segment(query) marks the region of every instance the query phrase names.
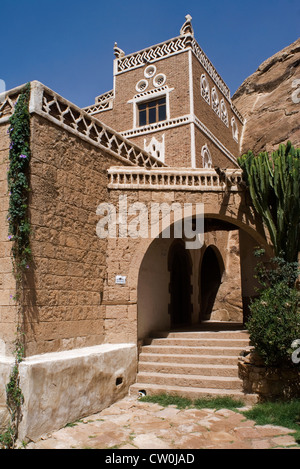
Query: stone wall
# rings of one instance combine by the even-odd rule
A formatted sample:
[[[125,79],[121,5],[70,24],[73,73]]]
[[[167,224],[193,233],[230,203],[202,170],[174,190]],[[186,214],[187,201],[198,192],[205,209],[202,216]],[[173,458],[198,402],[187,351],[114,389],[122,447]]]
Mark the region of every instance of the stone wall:
[[[299,366],[286,366],[281,368],[271,367],[266,367],[260,357],[255,352],[244,351],[239,358],[239,376],[243,381],[243,389],[246,394],[257,394],[260,401],[277,400],[288,400],[300,397],[300,371]]]
[[[103,316],[104,312],[101,302],[106,269],[106,240],[100,240],[96,233],[97,216],[96,211],[98,204],[108,199],[106,169],[116,162],[113,157],[87,143],[40,117],[34,116],[31,121],[32,129],[31,189],[30,214],[32,229],[31,241],[33,256],[33,263],[26,276],[25,288],[27,301],[26,310],[26,356],[100,344],[104,341]]]
[[[16,328],[16,307],[13,298],[15,294],[16,283],[13,273],[13,268],[11,256],[11,243],[8,239],[8,230],[7,213],[9,201],[7,178],[7,170],[9,162],[9,148],[10,142],[7,132],[9,125],[7,123],[0,126],[0,355],[10,355],[13,353]]]

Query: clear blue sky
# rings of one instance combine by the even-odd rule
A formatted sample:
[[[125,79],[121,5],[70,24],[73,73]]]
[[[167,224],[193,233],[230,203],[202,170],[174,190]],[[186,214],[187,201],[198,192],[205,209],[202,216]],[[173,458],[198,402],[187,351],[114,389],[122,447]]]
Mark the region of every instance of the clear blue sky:
[[[187,13],[192,15],[196,39],[215,66],[233,93],[248,76],[253,73],[264,60],[298,39],[300,28],[300,0],[197,0],[187,1],[172,0],[150,1],[54,0],[2,0],[0,7],[1,30],[0,69],[0,79],[5,80],[7,90],[32,80],[38,80],[82,108],[93,103],[96,96],[113,88],[113,48],[115,40],[127,54],[161,42],[178,35]]]

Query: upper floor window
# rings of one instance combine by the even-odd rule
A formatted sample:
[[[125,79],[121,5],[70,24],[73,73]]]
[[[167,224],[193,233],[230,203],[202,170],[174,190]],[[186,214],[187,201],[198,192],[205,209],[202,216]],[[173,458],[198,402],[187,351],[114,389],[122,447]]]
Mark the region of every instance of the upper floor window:
[[[139,122],[139,126],[142,126],[166,120],[167,116],[166,105],[166,97],[164,97],[159,99],[153,100],[139,104],[138,105]]]

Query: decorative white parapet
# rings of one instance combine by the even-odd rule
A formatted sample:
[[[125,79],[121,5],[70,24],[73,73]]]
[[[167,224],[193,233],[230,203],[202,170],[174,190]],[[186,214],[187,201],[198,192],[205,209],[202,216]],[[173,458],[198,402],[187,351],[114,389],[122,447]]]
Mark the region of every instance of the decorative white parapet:
[[[113,108],[114,94],[114,90],[112,90],[99,96],[95,98],[95,104],[94,104],[83,109],[86,112],[91,115],[97,114],[97,113],[112,109]]]
[[[69,101],[63,98],[53,91],[36,80],[31,83],[31,94],[29,110],[30,114],[37,114],[93,145],[99,148],[114,156],[125,164],[141,166],[149,168],[155,167],[166,166],[159,160],[128,140],[123,136]],[[13,112],[15,103],[24,85],[4,93],[6,94],[0,105],[0,123],[8,121]]]
[[[242,185],[243,180],[242,175],[242,170],[238,169],[227,169],[218,173],[213,169],[167,168],[160,168],[148,170],[141,168],[111,167],[108,171],[108,189],[154,190],[200,191],[231,191],[238,192],[243,190]]]

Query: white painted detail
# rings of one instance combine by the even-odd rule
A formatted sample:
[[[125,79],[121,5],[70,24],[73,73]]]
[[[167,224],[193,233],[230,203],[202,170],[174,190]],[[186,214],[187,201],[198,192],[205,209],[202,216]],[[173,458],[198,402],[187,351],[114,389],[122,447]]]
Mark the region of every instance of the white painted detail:
[[[164,85],[166,81],[166,75],[159,73],[161,74],[156,75],[153,80],[153,83],[155,87],[159,87]]]
[[[145,91],[148,87],[148,83],[149,84],[147,80],[143,79],[139,81],[136,86],[136,91],[141,92]]]
[[[148,140],[144,139],[144,149],[153,156],[163,162],[165,161],[165,137],[163,134],[162,139],[161,143],[154,137],[153,136],[149,144],[147,146],[147,141]]]
[[[218,94],[215,87],[213,87],[211,92],[212,108],[214,111],[218,116],[219,118],[221,115],[220,106],[220,102],[219,99]]]
[[[144,72],[144,76],[147,78],[152,78],[156,73],[156,66],[152,65],[147,66]]]
[[[220,115],[221,119],[226,126],[229,127],[229,124],[228,113],[224,98],[222,98],[220,104]]]
[[[231,120],[232,132],[233,138],[238,144],[239,138],[239,132],[238,127],[236,121],[234,117],[233,116]]]
[[[205,74],[202,74],[201,79],[200,85],[201,89],[201,95],[208,104],[210,104],[210,88]]]
[[[202,159],[203,167],[203,168],[207,169],[211,169],[212,167],[212,158],[207,144],[206,144],[202,147],[201,152]]]

